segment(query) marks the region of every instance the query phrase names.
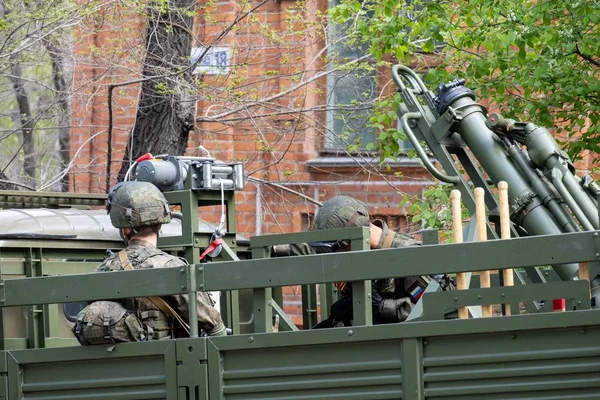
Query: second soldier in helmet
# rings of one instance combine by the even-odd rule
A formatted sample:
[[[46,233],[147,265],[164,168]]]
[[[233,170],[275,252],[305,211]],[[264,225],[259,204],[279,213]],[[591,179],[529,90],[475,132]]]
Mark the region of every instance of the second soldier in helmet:
[[[384,221],[378,220],[371,221],[367,207],[361,202],[349,196],[337,196],[322,204],[314,221],[313,230],[322,230],[364,226],[370,226],[370,249],[395,248],[413,246],[421,246],[420,242],[415,240],[406,234],[394,232],[389,229]],[[372,299],[374,323],[386,323],[401,322],[405,320],[429,283],[429,277],[382,278],[372,282]],[[346,307],[332,306],[332,311],[337,311],[328,322],[334,324],[343,319],[351,318],[351,310],[342,310],[351,306],[350,295],[350,286],[341,283],[337,285],[340,289],[343,297],[340,301]],[[278,245],[273,251],[275,256],[315,254],[319,251],[309,244]],[[344,250],[348,244],[343,241],[335,244],[334,251]],[[335,318],[335,314],[341,313],[342,317]],[[319,328],[328,326],[320,324]],[[340,321],[346,323],[349,321]]]

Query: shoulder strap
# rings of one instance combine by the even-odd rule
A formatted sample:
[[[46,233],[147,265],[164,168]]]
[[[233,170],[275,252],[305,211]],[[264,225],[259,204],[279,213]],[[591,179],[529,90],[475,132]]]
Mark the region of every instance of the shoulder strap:
[[[182,318],[165,300],[158,296],[149,296],[148,299],[158,308],[166,315],[178,321],[184,330],[190,335],[190,330],[189,326]],[[125,248],[119,252],[119,258],[124,269],[125,270],[134,270],[128,259],[128,257]]]
[[[122,266],[124,270],[132,270],[134,269],[131,265],[129,261],[129,259],[127,253],[125,249],[122,249],[118,254],[121,265]]]
[[[395,232],[388,230],[387,234],[383,241],[381,248],[390,248],[395,237]]]

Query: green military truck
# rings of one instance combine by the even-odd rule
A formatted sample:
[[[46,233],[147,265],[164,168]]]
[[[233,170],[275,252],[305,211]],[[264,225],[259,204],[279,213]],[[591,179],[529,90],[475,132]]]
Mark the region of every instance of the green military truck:
[[[600,399],[600,313],[595,309],[600,255],[598,185],[590,178],[577,176],[570,162],[544,128],[488,114],[460,80],[439,87],[435,97],[412,70],[398,65],[392,73],[404,100],[398,114],[405,132],[432,175],[460,190],[465,206],[473,216],[480,207],[473,187],[483,188],[486,211],[483,220],[473,218],[459,238],[465,243],[437,244],[436,232],[423,232],[424,246],[368,251],[368,228],[361,228],[253,237],[249,245],[235,233],[235,190],[243,187],[243,168],[207,159],[176,157],[139,164],[137,179],[152,181],[156,176],[170,203],[181,209],[181,223],[160,239],[159,247],[190,260],[187,268],[90,273],[108,248],[123,247],[99,212],[76,210],[84,205],[102,206],[102,196],[0,193],[4,205],[61,204],[59,210],[2,210],[22,217],[28,230],[7,232],[0,237],[0,303],[2,314],[0,365],[0,400],[127,399],[282,399]],[[210,338],[203,337],[80,347],[69,334],[69,304],[114,298],[167,295],[215,290],[221,293],[221,312],[233,335]],[[467,280],[466,289],[440,292],[433,280],[406,323],[372,326],[371,279],[453,273]],[[299,331],[281,310],[281,286],[302,285],[305,329],[317,322],[317,291],[323,320],[337,295],[333,282],[348,281],[352,286],[353,326]],[[349,239],[353,251],[296,257],[270,258],[272,245]],[[208,262],[198,257],[221,230],[198,225],[198,207],[222,205],[226,231],[221,247]],[[495,188],[501,181],[508,182],[510,238],[500,239],[502,213]],[[56,213],[52,218],[67,220],[65,231],[48,229],[41,215],[33,213]],[[89,217],[107,237],[89,238],[79,228]],[[484,280],[485,271],[510,271],[511,286],[505,274],[492,274],[490,288]],[[489,305],[495,305],[493,317],[482,317]],[[440,162],[443,172],[431,165],[430,154]],[[456,318],[467,306],[468,318]],[[279,320],[279,332],[273,332],[273,320]],[[475,241],[484,232],[491,240]],[[557,299],[565,310],[556,310]],[[188,316],[193,325],[197,315]]]

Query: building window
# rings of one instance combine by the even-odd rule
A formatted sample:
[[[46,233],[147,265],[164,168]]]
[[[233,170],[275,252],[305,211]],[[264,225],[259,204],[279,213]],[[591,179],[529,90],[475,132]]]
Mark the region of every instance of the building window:
[[[348,25],[331,23],[328,28],[328,35],[330,46],[328,53],[329,62],[328,67],[331,71],[327,76],[327,133],[324,145],[325,151],[336,152],[354,152],[366,149],[367,144],[377,142],[377,131],[369,125],[369,119],[374,110],[374,103],[378,96],[378,80],[376,62],[369,55],[368,43],[355,38],[347,39]],[[408,140],[399,142],[400,149],[411,149],[413,145]],[[329,7],[336,7],[341,0],[329,0]],[[341,64],[348,64],[346,68],[338,69]]]
[[[357,149],[364,149],[367,144],[375,141],[375,130],[367,124],[373,108],[373,104],[376,94],[376,82],[375,71],[369,71],[365,68],[357,67],[349,71],[337,71],[328,75],[328,105],[327,122],[328,134],[324,145],[327,150],[336,150],[343,149],[348,150]]]
[[[328,57],[330,61],[327,67],[331,70],[342,64],[348,63],[348,67],[331,72],[327,77],[327,133],[325,141],[325,149],[329,151],[343,150],[348,151],[364,149],[367,144],[375,141],[375,130],[367,125],[373,109],[373,103],[377,95],[377,72],[374,61],[369,56],[367,44],[356,39],[348,40],[346,36],[348,28],[345,24],[330,24],[328,28],[328,35],[330,46],[328,50]],[[334,7],[339,4],[339,0],[330,0],[329,6]]]

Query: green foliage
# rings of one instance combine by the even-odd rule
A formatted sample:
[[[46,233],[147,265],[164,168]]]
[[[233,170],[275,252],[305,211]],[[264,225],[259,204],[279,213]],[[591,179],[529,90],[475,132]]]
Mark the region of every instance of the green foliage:
[[[424,191],[423,196],[424,200],[415,196],[405,196],[400,204],[401,209],[406,203],[411,203],[408,211],[412,218],[412,223],[422,223],[424,229],[431,228],[441,229],[441,240],[444,242],[451,240],[452,212],[450,198],[450,191],[454,188],[450,186],[439,183],[429,187]]]
[[[565,147],[575,159],[587,151],[597,158],[600,141],[600,78],[600,39],[600,0],[557,1],[481,0],[452,2],[422,1],[398,2],[394,0],[371,1],[341,0],[340,4],[331,10],[331,20],[349,27],[347,35],[368,44],[370,53],[377,59],[393,56],[400,62],[425,67],[432,63],[425,53],[437,52],[441,63],[430,69],[427,78],[430,86],[457,76],[466,78],[468,86],[501,110],[505,116],[533,122],[539,125],[556,128],[556,133],[567,142]],[[394,147],[386,148],[384,143],[382,150],[394,152]],[[384,135],[384,142],[390,141],[390,135]],[[374,116],[376,124],[380,116]]]

